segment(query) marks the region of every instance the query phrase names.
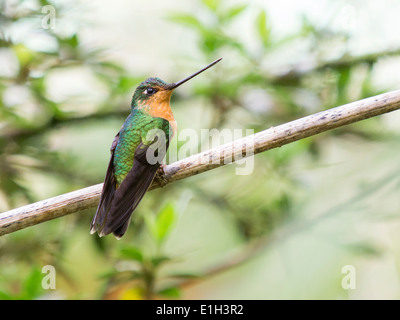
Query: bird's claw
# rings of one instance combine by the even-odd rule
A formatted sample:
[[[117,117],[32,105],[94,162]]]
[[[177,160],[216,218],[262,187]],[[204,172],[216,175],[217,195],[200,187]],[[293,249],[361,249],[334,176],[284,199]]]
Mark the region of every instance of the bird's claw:
[[[159,187],[164,187],[168,182],[168,180],[165,173],[164,169],[166,166],[165,164],[161,164],[159,168],[158,168],[156,172],[155,178],[154,180],[161,186]]]

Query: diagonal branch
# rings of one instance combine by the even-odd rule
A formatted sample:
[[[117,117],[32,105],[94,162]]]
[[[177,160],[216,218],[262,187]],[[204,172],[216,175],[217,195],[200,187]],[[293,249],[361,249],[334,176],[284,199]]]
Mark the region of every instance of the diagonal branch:
[[[396,110],[400,108],[400,89],[327,110],[274,127],[204,152],[186,158],[168,165],[164,169],[166,182],[170,183],[179,180],[216,168],[239,159],[271,149],[342,126]],[[102,187],[102,183],[92,186],[8,211],[0,214],[0,236],[34,225],[69,214],[97,206]],[[161,187],[154,181],[149,190]]]

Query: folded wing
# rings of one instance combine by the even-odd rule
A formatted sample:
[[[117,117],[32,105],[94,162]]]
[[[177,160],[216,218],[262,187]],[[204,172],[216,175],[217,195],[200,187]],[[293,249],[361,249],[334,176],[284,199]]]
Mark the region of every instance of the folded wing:
[[[100,236],[103,236],[112,233],[118,238],[122,237],[128,228],[131,216],[137,206],[150,186],[161,163],[157,161],[154,164],[154,158],[148,160],[148,150],[151,155],[155,149],[157,159],[163,159],[169,144],[167,138],[166,146],[154,149],[154,145],[158,144],[158,137],[155,137],[154,141],[148,144],[140,143],[135,151],[133,165],[121,184],[118,187],[114,172],[114,154],[117,143],[118,145],[119,133],[115,138],[111,148],[111,155],[107,171],[102,193],[97,211],[91,225],[91,234],[97,231]]]

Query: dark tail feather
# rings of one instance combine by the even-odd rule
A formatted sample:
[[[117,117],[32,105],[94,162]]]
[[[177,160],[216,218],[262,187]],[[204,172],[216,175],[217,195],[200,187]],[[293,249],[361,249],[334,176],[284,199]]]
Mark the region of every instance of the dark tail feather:
[[[119,132],[114,139],[110,149],[111,155],[108,166],[104,183],[98,207],[95,215],[91,224],[90,231],[91,235],[97,231],[101,237],[101,232],[107,219],[108,213],[116,191],[117,187],[117,182],[115,178],[114,171],[114,152],[118,142],[119,138]]]
[[[136,159],[135,159],[133,167],[128,174],[115,193],[108,212],[107,219],[101,231],[102,236],[111,233],[112,233],[117,237],[122,237],[128,227],[132,213],[136,208],[149,188],[153,180],[159,166],[159,164],[151,166],[142,163]]]
[[[101,231],[107,220],[108,213],[116,191],[116,186],[117,182],[114,176],[113,167],[113,156],[112,156],[109,164],[106,176],[104,183],[102,192],[98,207],[95,215],[91,224],[90,233],[92,234],[97,231],[101,237]]]
[[[114,231],[113,230],[113,234],[118,240],[122,238],[122,237],[125,233],[129,226],[130,222],[131,219],[128,219],[123,225]]]

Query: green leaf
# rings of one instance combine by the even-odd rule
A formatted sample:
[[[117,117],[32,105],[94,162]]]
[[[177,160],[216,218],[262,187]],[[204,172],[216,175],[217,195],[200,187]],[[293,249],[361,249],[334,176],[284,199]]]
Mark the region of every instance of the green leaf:
[[[270,35],[270,29],[267,23],[267,16],[265,11],[263,10],[262,10],[256,19],[256,27],[258,34],[264,45],[267,45],[269,41]]]
[[[172,204],[167,204],[161,211],[157,217],[156,222],[155,220],[156,226],[156,239],[160,242],[162,242],[170,231],[172,227],[176,217],[175,210]]]
[[[170,261],[171,259],[170,257],[166,256],[156,256],[151,259],[151,262],[154,267],[158,267],[165,262]]]
[[[357,254],[367,256],[367,255],[371,256],[375,256],[378,257],[382,255],[381,250],[381,249],[374,244],[373,243],[363,242],[359,242],[357,243],[351,243],[346,245],[346,248],[351,251]]]
[[[145,224],[152,238],[154,239],[156,238],[156,234],[155,221],[154,216],[150,215],[145,215],[143,216]]]
[[[165,239],[168,233],[170,232],[174,222],[175,222],[176,216],[174,208],[171,204],[167,204],[159,213],[156,218],[150,215],[145,215],[144,217],[146,225],[153,239],[160,245]]]
[[[170,20],[180,24],[188,26],[200,31],[203,33],[206,32],[206,28],[204,27],[203,23],[198,20],[195,16],[188,14],[173,14],[168,17],[169,19]]]
[[[158,292],[158,294],[169,298],[180,298],[181,296],[181,290],[177,287],[171,287],[162,290]]]
[[[29,64],[34,60],[36,53],[32,51],[22,44],[17,44],[12,47],[17,58],[21,66],[25,66]]]
[[[203,4],[209,8],[210,10],[215,11],[216,11],[219,5],[220,1],[221,0],[202,0]]]
[[[12,295],[0,290],[0,300],[11,300],[13,299]]]
[[[132,260],[140,262],[143,262],[143,256],[142,252],[138,248],[130,246],[124,246],[124,247],[120,249],[119,254],[121,258],[125,259]]]
[[[247,7],[247,5],[237,5],[239,6],[235,6],[229,9],[225,12],[222,15],[221,20],[225,21],[229,21],[232,20],[243,12]]]
[[[70,38],[67,38],[63,39],[63,43],[64,42],[73,48],[77,48],[79,45],[79,40],[77,34],[73,34]]]
[[[37,268],[33,268],[35,269],[32,269],[28,276],[25,280],[23,285],[23,289],[21,293],[21,298],[30,300],[35,298],[39,296],[43,291],[42,284],[43,275],[39,269]]]

